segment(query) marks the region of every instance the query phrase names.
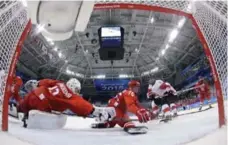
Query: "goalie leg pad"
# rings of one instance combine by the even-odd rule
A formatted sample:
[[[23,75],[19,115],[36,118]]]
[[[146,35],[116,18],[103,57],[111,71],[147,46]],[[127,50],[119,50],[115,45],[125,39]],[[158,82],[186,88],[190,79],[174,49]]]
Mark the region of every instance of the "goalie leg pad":
[[[59,129],[64,127],[66,123],[67,117],[67,116],[62,114],[58,115],[49,113],[36,110],[32,110],[30,111],[29,112],[29,116],[27,122],[27,128],[38,129]]]

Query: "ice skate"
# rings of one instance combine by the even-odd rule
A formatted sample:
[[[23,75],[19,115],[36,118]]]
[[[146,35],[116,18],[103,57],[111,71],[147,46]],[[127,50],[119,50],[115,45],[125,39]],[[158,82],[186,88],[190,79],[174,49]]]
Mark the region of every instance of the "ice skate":
[[[200,103],[199,111],[201,111],[203,106],[203,105],[204,104]]]
[[[209,104],[209,108],[213,108],[211,104]]]

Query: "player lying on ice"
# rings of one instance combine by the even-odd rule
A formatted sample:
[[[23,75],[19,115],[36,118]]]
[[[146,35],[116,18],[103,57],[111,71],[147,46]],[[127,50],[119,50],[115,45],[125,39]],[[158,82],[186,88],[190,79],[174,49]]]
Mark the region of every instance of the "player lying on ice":
[[[199,92],[200,100],[200,106],[199,111],[202,109],[203,103],[206,98],[208,100],[209,108],[212,108],[210,100],[211,99],[210,96],[211,95],[210,92],[210,87],[208,83],[206,81],[202,76],[199,76],[199,81],[196,83],[195,88],[197,89],[195,89],[198,94]]]
[[[25,85],[26,90],[29,92],[24,98],[25,99],[20,100],[18,107],[17,105],[18,112],[23,112],[25,115],[24,120],[23,118],[25,128],[28,123],[28,127],[31,126],[34,128],[56,128],[63,127],[66,120],[66,116],[62,115],[50,114],[50,112],[56,111],[60,113],[68,109],[70,110],[79,116],[86,117],[90,115],[94,116],[97,119],[101,121],[112,120],[115,116],[115,109],[112,107],[96,107],[82,98],[79,94],[80,88],[81,90],[81,85],[79,81],[75,78],[71,78],[66,84],[62,82],[57,80],[45,79],[38,82],[34,80],[28,81]],[[40,110],[38,111],[32,111],[34,110]],[[25,120],[28,119],[27,123]]]
[[[161,80],[150,80],[150,83],[148,87],[147,98],[153,101],[151,103],[152,107],[152,111],[154,115],[158,116],[158,115],[160,111],[161,110],[162,116],[162,121],[167,121],[171,119],[172,117],[177,115],[177,110],[176,106],[173,102],[177,100],[177,97],[175,96],[176,90],[168,83]],[[161,107],[161,109],[160,108],[158,107]]]
[[[130,119],[127,113],[129,112],[135,114],[137,117],[139,122],[144,123],[145,123],[154,118],[152,114],[146,109],[141,106],[140,106],[137,95],[140,89],[140,83],[137,81],[133,80],[128,83],[128,89],[125,90],[117,94],[114,98],[110,99],[108,103],[108,107],[114,107],[116,112],[116,117],[111,121],[94,124],[92,124],[92,128],[112,128],[116,125],[118,125],[123,128],[126,132],[134,134],[139,133],[146,133],[146,127],[142,126],[140,126],[136,127],[135,125]]]

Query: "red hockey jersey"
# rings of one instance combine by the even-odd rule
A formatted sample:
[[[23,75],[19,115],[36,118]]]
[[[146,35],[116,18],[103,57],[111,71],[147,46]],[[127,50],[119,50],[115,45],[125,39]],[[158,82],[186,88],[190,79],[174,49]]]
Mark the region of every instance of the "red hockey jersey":
[[[130,90],[125,90],[121,92],[116,95],[117,96],[109,100],[109,105],[112,106],[120,108],[122,110],[136,114],[137,111],[141,108],[142,108],[139,103],[138,98],[135,93]]]

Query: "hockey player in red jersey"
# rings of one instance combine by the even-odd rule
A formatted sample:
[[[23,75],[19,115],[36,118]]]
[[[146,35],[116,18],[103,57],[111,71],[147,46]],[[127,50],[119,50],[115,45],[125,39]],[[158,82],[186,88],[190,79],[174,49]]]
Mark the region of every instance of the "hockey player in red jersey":
[[[151,80],[149,85],[148,87],[147,98],[151,100],[152,100],[151,107],[152,105],[152,111],[154,115],[158,115],[160,110],[159,107],[160,105],[161,107],[161,109],[164,119],[168,119],[167,120],[171,119],[172,114],[174,116],[178,115],[177,114],[177,109],[175,104],[173,103],[176,99],[175,95],[176,91],[170,84],[161,80],[155,80],[157,81]]]
[[[210,88],[209,84],[205,81],[206,80],[202,78],[204,77],[199,76],[199,80],[196,84],[195,86],[196,88],[196,92],[198,92],[200,97],[200,106],[199,110],[201,110],[203,105],[204,100],[207,99],[209,104],[209,107],[212,107],[210,101],[210,94],[211,96],[210,92]]]
[[[61,83],[61,81],[57,80],[47,79],[43,79],[38,81],[36,80],[30,80],[26,82],[24,86],[25,90],[29,93],[30,92],[38,87],[42,86],[45,87],[52,87],[56,85],[56,83]]]
[[[138,93],[140,88],[140,83],[137,81],[133,80],[128,83],[128,89],[125,90],[117,94],[116,97],[113,98],[109,100],[108,105],[110,107],[114,107],[116,111],[116,117],[112,120],[114,121],[105,122],[107,123],[94,124],[93,128],[111,128],[115,126],[115,125],[119,125],[121,127],[125,129],[123,130],[127,130],[130,128],[135,128],[135,126],[133,122],[129,121],[129,117],[127,113],[132,113],[136,115],[140,123],[145,123],[152,119],[153,117],[149,111],[141,106],[140,105],[138,100],[137,93]]]
[[[21,100],[21,96],[19,94],[20,88],[22,87],[23,83],[22,79],[18,76],[15,75],[13,79],[13,84],[12,84],[10,92],[11,93],[10,97],[11,96],[9,99],[9,104],[11,112],[13,110],[13,106],[14,106],[16,107],[18,102]]]
[[[21,100],[18,106],[18,111],[24,113],[28,116],[29,111],[32,110],[38,110],[46,112],[56,111],[58,112],[62,112],[68,109],[75,113],[79,116],[86,117],[89,115],[92,115],[96,117],[101,120],[107,120],[112,119],[115,115],[115,113],[114,108],[109,107],[107,108],[94,107],[93,105],[85,100],[81,97],[78,94],[81,88],[81,84],[80,83],[77,79],[73,78],[66,83],[66,84],[62,82],[55,80],[46,79],[44,80],[40,80],[37,85],[36,87],[34,84],[34,88],[30,90],[31,92],[27,94],[23,100]],[[30,83],[33,84],[35,83]]]
[[[22,87],[23,83],[22,79],[18,76],[15,76],[13,82],[13,84],[11,88],[11,95],[14,99],[15,97],[15,99],[18,103],[21,99],[21,96],[19,94],[20,88]]]
[[[31,80],[27,81],[24,85],[24,87],[27,92],[28,93],[29,93],[33,90],[38,87],[39,81],[35,80]]]

